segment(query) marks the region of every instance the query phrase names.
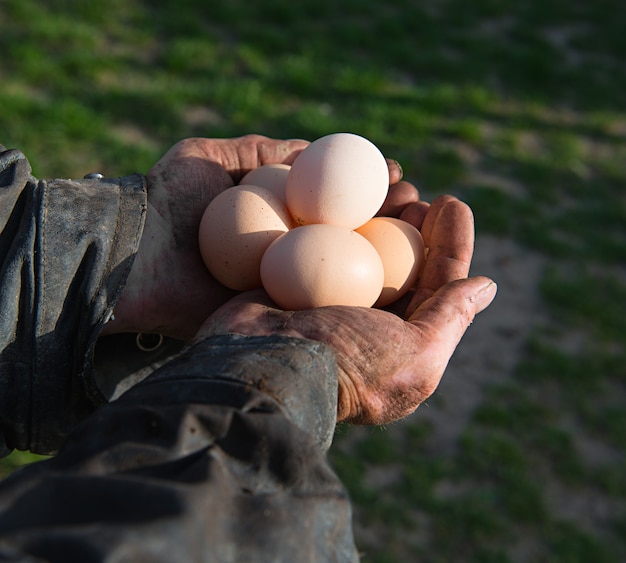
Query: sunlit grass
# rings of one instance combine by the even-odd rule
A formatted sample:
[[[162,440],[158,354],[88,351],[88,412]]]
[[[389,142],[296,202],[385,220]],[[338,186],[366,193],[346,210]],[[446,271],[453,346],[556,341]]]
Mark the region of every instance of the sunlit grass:
[[[278,137],[315,138],[338,130],[363,134],[396,159],[427,200],[444,191],[471,203],[478,233],[513,239],[552,262],[539,287],[549,321],[532,329],[523,362],[508,383],[493,382],[452,452],[443,455],[429,439],[433,431],[416,416],[402,431],[340,432],[330,457],[351,492],[362,527],[356,536],[369,561],[438,561],[514,562],[524,555],[537,562],[620,561],[626,551],[624,510],[610,509],[606,520],[592,527],[584,518],[564,518],[553,502],[556,488],[570,498],[597,493],[601,503],[626,496],[624,449],[624,319],[626,239],[626,99],[624,66],[626,5],[616,0],[595,3],[558,0],[527,2],[446,0],[442,2],[327,0],[205,3],[198,0],[170,0],[153,5],[139,1],[7,0],[0,4],[0,143],[25,151],[38,177],[79,177],[94,170],[114,175],[146,171],[175,141],[188,136],[235,136],[252,132]],[[17,452],[0,464],[4,474],[33,458]],[[582,438],[602,449],[607,459],[594,460],[578,444]]]

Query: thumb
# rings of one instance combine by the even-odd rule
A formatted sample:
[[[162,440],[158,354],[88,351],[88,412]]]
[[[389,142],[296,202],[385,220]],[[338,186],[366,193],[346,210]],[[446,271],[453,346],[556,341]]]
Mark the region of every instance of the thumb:
[[[271,320],[272,314],[275,310],[272,302],[263,290],[254,290],[241,293],[232,298],[211,314],[197,333],[195,339],[196,341],[214,335],[232,333],[264,335],[262,334],[270,334],[273,328]]]
[[[224,158],[222,162],[226,170],[232,177],[237,184],[248,171],[263,165],[269,164],[280,163],[291,165],[296,158],[308,145],[308,141],[298,139],[286,140],[269,138],[261,135],[250,134],[233,140],[224,140],[218,143],[222,149]]]
[[[417,328],[424,334],[428,334],[432,342],[432,352],[439,359],[445,358],[449,359],[475,316],[489,306],[495,297],[497,290],[497,285],[491,279],[481,276],[452,281],[443,286],[429,298],[421,304],[409,318],[409,322]]]

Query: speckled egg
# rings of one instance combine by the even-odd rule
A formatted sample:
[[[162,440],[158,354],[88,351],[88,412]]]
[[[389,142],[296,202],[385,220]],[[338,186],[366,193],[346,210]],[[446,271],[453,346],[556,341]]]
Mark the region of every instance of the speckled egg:
[[[260,265],[263,254],[269,245],[277,238],[295,225],[283,201],[271,191],[262,187],[246,185],[238,185],[225,190],[213,199],[204,212],[199,229],[199,240],[201,255],[208,269],[217,280],[229,288],[242,291],[261,287]]]
[[[384,274],[382,262],[375,248],[361,235],[345,227],[325,224],[314,224],[296,228],[277,238],[267,249],[262,259],[260,269],[263,286],[271,298],[283,309],[296,310],[333,305],[341,305],[370,307],[379,297],[383,284]]]

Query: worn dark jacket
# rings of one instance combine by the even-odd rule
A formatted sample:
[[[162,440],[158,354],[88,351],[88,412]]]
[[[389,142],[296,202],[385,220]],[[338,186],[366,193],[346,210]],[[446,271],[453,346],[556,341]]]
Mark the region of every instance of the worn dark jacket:
[[[146,208],[146,190],[144,178],[138,174],[119,179],[83,180],[37,180],[31,174],[30,165],[23,154],[16,150],[0,151],[0,447],[28,450],[39,453],[53,453],[76,423],[106,400],[95,384],[91,362],[97,337],[122,290],[141,236]]]
[[[156,358],[163,365],[110,403],[104,382],[128,380],[128,363],[109,358],[121,349],[115,338],[97,339],[124,285],[141,234],[146,204],[145,178],[137,175],[119,179],[37,181],[21,152],[0,152],[0,428],[6,447],[58,454],[49,460],[23,468],[0,483],[0,561],[241,562],[357,561],[352,535],[350,507],[346,491],[324,458],[336,426],[337,370],[333,353],[321,343],[292,338],[227,335],[210,338],[185,349],[171,360]]]

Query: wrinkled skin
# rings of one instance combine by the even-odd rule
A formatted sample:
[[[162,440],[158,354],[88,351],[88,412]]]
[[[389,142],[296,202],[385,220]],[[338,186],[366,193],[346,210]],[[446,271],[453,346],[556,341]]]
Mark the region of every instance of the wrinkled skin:
[[[402,171],[396,161],[388,160],[391,189],[378,215],[398,217],[420,228],[429,252],[417,289],[385,310],[350,307],[327,307],[296,312],[279,310],[262,290],[237,294],[216,282],[204,267],[199,254],[197,231],[203,210],[218,193],[239,182],[246,172],[265,163],[291,163],[309,143],[300,140],[282,141],[251,135],[235,139],[188,139],[173,146],[149,173],[149,208],[141,245],[126,287],[115,311],[115,320],[106,327],[107,332],[139,331],[155,332],[186,339],[229,333],[256,335],[280,334],[322,341],[334,350],[339,366],[339,388],[338,421],[380,425],[407,416],[436,389],[453,352],[475,315],[489,305],[495,296],[496,284],[484,277],[467,278],[474,245],[473,215],[468,206],[451,196],[441,196],[430,204],[420,200],[416,188],[402,179]]]
[[[198,240],[198,227],[204,210],[213,198],[226,189],[238,183],[247,172],[261,165],[273,163],[291,164],[296,157],[309,143],[302,140],[276,140],[257,135],[248,135],[234,139],[215,139],[193,138],[183,140],[174,145],[148,173],[148,211],[140,247],[123,293],[116,307],[114,320],[106,325],[104,334],[120,332],[151,332],[190,340],[213,311],[237,293],[216,282],[207,270],[201,259]],[[402,173],[397,161],[389,160],[390,183],[400,182]],[[409,184],[407,191],[416,197],[417,193]]]
[[[387,311],[377,309],[333,306],[301,311],[280,311],[262,291],[244,293],[230,301],[211,316],[199,332],[198,337],[231,332],[251,335],[276,334],[308,338],[323,342],[332,348],[337,358],[339,373],[339,395],[337,420],[360,424],[384,424],[405,417],[434,392],[457,345],[475,315],[488,306],[495,296],[496,286],[490,279],[483,277],[467,278],[473,249],[473,221],[471,209],[452,196],[441,196],[429,206],[419,202],[412,202],[399,211],[399,216],[407,219],[420,217],[414,223],[422,231],[429,254],[416,291]]]
[[[209,273],[201,260],[198,241],[198,228],[202,214],[211,200],[224,190],[236,184],[250,170],[264,164],[275,163],[291,163],[308,142],[298,140],[290,141],[274,140],[255,135],[232,139],[212,139],[192,138],[181,141],[172,147],[148,173],[148,211],[140,247],[123,293],[115,309],[115,319],[105,327],[104,334],[118,332],[152,332],[185,339],[192,338],[200,326],[214,310],[236,294],[217,282]]]

